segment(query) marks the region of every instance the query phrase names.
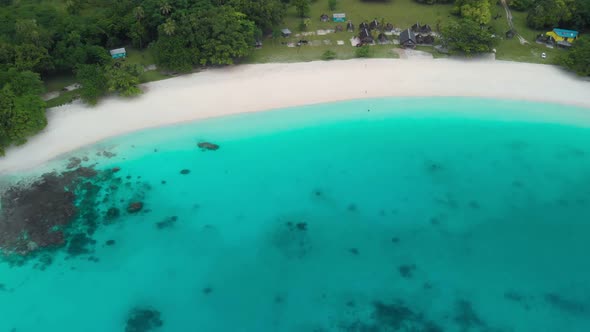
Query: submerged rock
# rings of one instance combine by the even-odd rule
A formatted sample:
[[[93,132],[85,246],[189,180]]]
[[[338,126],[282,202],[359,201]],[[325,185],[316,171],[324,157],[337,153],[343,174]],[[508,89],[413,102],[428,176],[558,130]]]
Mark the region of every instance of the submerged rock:
[[[567,298],[555,293],[549,293],[545,294],[544,298],[546,302],[559,309],[573,314],[590,314],[590,306],[586,303]]]
[[[156,223],[156,227],[159,229],[163,229],[173,227],[178,218],[177,216],[171,216],[160,222]]]
[[[378,326],[372,326],[373,329],[364,329],[361,331],[412,331],[443,332],[442,328],[426,318],[423,313],[417,313],[402,303],[396,303],[388,304],[376,301],[378,302],[373,302],[374,310],[373,316]]]
[[[201,142],[197,144],[198,147],[204,150],[217,150],[219,149],[219,145],[213,143],[207,142]]]
[[[188,169],[184,169],[180,171],[180,174],[185,175],[189,174],[190,172],[190,170]]]
[[[454,319],[458,326],[462,328],[462,330],[467,331],[471,330],[474,328],[481,328],[487,326],[487,325],[477,314],[473,308],[471,302],[464,300],[459,300],[456,304],[456,314]]]
[[[155,309],[147,308],[134,308],[129,314],[129,315],[125,329],[125,332],[146,332],[153,331],[163,326],[163,321],[161,318],[161,313]]]
[[[114,207],[107,209],[106,217],[107,219],[112,220],[118,218],[120,215],[120,211],[118,208]]]
[[[81,159],[76,157],[73,157],[69,159],[69,162],[66,167],[68,169],[72,169],[77,167],[81,164],[82,160]]]
[[[143,208],[143,202],[133,202],[128,205],[127,210],[128,213],[136,213],[140,212]]]
[[[88,247],[95,245],[96,241],[92,239],[83,233],[79,233],[72,236],[68,244],[67,251],[69,255],[74,256],[85,254],[92,252],[92,249]]]
[[[413,273],[416,268],[417,267],[413,264],[409,265],[402,265],[398,268],[400,275],[404,278],[409,279],[413,277]]]

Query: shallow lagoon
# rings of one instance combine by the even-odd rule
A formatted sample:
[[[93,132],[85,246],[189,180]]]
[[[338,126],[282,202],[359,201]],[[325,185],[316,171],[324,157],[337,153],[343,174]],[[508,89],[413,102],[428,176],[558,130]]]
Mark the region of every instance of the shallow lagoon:
[[[589,331],[590,325],[590,117],[587,109],[521,102],[454,98],[359,100],[208,120],[196,123],[144,131],[102,142],[51,162],[36,170],[3,176],[2,185],[24,178],[30,180],[52,168],[62,172],[90,165],[99,175],[83,179],[95,188],[78,191],[76,220],[63,228],[63,249],[35,250],[30,259],[16,260],[13,255],[0,264],[0,331],[540,331]],[[126,211],[131,202],[142,202],[142,210],[132,213]],[[199,141],[220,145],[218,150],[198,148]]]

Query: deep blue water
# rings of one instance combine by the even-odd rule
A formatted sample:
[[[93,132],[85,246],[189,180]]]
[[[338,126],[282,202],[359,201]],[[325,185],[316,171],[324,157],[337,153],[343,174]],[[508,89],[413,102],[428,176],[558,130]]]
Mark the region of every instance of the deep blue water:
[[[81,164],[111,175],[90,180],[99,188],[90,203],[78,201],[80,209],[65,234],[85,233],[85,209],[95,211],[97,227],[82,253],[63,249],[42,251],[18,266],[11,257],[0,263],[0,331],[260,331],[590,331],[590,116],[588,110],[549,104],[457,98],[360,100],[216,119],[144,131],[102,142],[51,162],[38,170],[4,176],[3,182],[33,177],[52,168],[61,172],[72,156],[83,159]],[[145,204],[139,214],[125,212],[130,201]],[[219,144],[219,150],[200,150],[199,141]],[[105,216],[110,208],[120,209],[120,216],[110,219]]]

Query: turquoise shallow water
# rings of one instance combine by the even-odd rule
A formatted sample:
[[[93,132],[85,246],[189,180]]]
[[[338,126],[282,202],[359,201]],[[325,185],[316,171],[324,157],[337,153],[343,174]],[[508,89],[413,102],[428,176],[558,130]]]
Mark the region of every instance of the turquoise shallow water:
[[[100,170],[122,169],[114,175],[122,180],[115,191],[112,179],[94,182],[101,187],[91,207],[99,211],[98,226],[86,253],[75,255],[60,249],[29,260],[21,266],[0,262],[0,331],[149,331],[182,331],[590,331],[590,117],[587,109],[524,102],[450,98],[361,100],[217,119],[140,132],[99,143],[45,165],[44,169],[62,167],[71,156],[89,159],[81,163]],[[148,316],[133,330],[128,319],[135,308],[150,310],[160,317]],[[144,209],[136,215],[124,212],[129,201],[143,201]],[[196,146],[201,140],[219,144],[219,151],[203,151]],[[113,221],[105,217],[108,208],[121,208],[121,215]],[[3,181],[12,181],[26,174],[5,175]]]

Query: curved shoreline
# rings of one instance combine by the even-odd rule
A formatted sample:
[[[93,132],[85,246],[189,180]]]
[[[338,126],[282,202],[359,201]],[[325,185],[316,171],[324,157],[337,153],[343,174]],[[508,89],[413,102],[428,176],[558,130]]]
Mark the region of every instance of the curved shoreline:
[[[441,59],[437,60],[357,59],[343,61],[244,65],[210,70],[143,85],[146,94],[134,99],[110,98],[102,100],[97,107],[88,107],[79,102],[51,109],[48,114],[49,126],[23,146],[10,148],[0,162],[0,173],[33,168],[60,155],[107,138],[149,128],[214,117],[328,102],[365,98],[392,97],[424,97],[447,96],[496,98],[558,103],[590,108],[590,82],[579,79],[555,66],[499,61],[489,62]]]

